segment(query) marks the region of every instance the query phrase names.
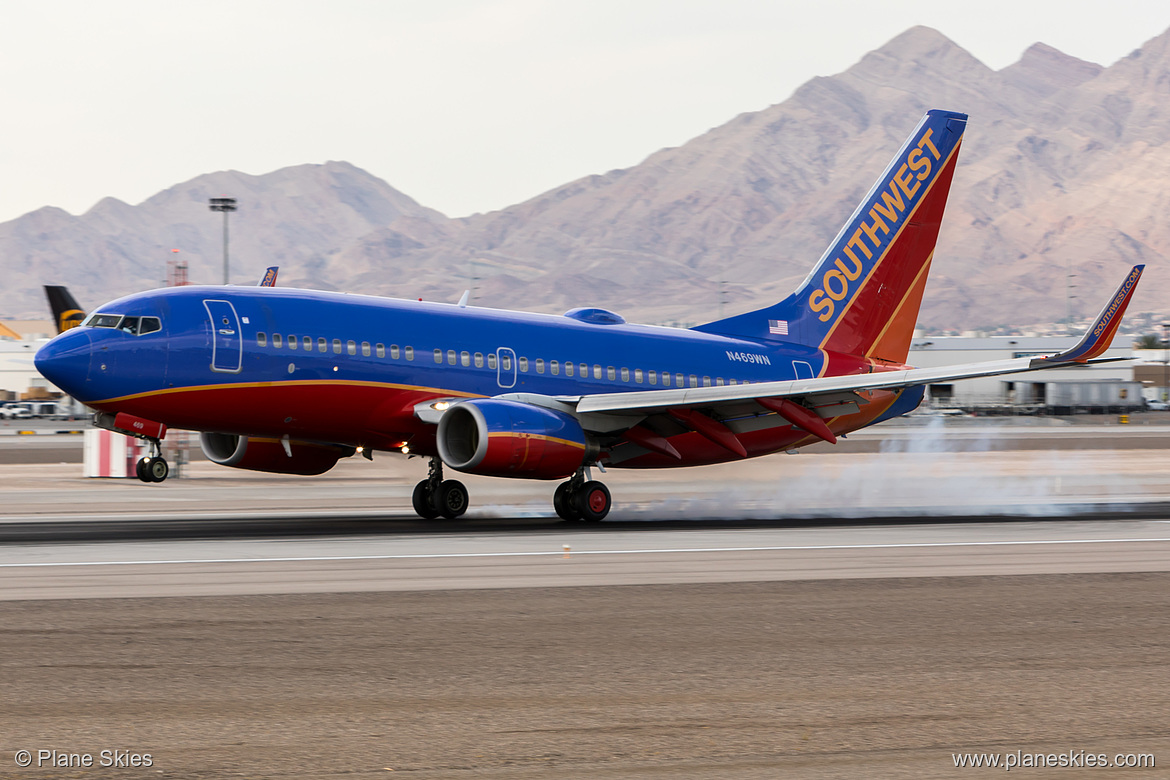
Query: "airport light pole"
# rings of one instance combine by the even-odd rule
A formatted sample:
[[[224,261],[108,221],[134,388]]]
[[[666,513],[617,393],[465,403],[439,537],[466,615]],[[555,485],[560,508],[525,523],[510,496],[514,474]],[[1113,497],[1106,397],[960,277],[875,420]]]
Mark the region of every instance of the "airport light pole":
[[[1161,400],[1165,402],[1170,400],[1170,322],[1162,322],[1163,334],[1163,343],[1164,357],[1163,361],[1164,367],[1164,376],[1163,389],[1161,395]]]
[[[228,216],[230,212],[237,210],[237,202],[235,198],[223,197],[209,199],[209,209],[216,212],[222,212],[224,216],[223,225],[223,243],[224,285],[229,284],[228,220]]]

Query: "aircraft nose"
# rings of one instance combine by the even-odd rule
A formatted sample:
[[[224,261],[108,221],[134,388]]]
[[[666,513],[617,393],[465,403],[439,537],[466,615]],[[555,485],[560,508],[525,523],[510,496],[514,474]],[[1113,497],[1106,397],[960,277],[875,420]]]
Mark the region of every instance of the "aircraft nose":
[[[39,373],[63,391],[77,399],[85,401],[85,387],[88,380],[92,349],[89,333],[83,329],[73,329],[57,336],[39,349],[34,358],[34,364]]]

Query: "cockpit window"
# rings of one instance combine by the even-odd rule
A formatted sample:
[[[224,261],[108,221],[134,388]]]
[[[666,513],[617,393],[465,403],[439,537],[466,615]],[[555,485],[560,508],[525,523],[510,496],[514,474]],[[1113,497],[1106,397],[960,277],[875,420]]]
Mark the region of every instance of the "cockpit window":
[[[93,314],[85,325],[90,327],[101,328],[116,328],[122,319],[122,315],[112,314]]]
[[[161,330],[161,320],[157,317],[148,317],[126,316],[115,314],[106,314],[98,313],[92,315],[84,322],[83,326],[98,328],[116,328],[132,335],[138,336],[156,332]]]

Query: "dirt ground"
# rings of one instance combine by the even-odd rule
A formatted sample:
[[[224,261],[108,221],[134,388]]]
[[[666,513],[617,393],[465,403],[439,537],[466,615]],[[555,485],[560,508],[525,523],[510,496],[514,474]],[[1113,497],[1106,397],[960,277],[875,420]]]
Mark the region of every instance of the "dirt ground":
[[[936,777],[954,774],[1002,774],[1002,770],[955,770],[953,752],[1152,753],[1163,767],[1170,765],[1170,574],[1129,574],[802,582],[242,597],[0,602],[0,777],[367,778],[405,775],[421,778],[619,778]],[[103,749],[151,755],[150,768],[17,768],[16,751],[54,750],[100,757]],[[1077,770],[1076,776],[1163,776],[1164,770]],[[1010,776],[1052,776],[1052,770],[1016,770]]]

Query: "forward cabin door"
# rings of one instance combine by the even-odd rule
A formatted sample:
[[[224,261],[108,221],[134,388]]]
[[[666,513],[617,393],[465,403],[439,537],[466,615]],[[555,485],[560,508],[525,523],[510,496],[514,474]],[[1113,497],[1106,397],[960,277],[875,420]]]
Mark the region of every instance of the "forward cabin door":
[[[230,302],[221,300],[204,300],[204,305],[210,319],[212,342],[211,370],[216,372],[239,373],[242,367],[242,340],[237,313]]]

